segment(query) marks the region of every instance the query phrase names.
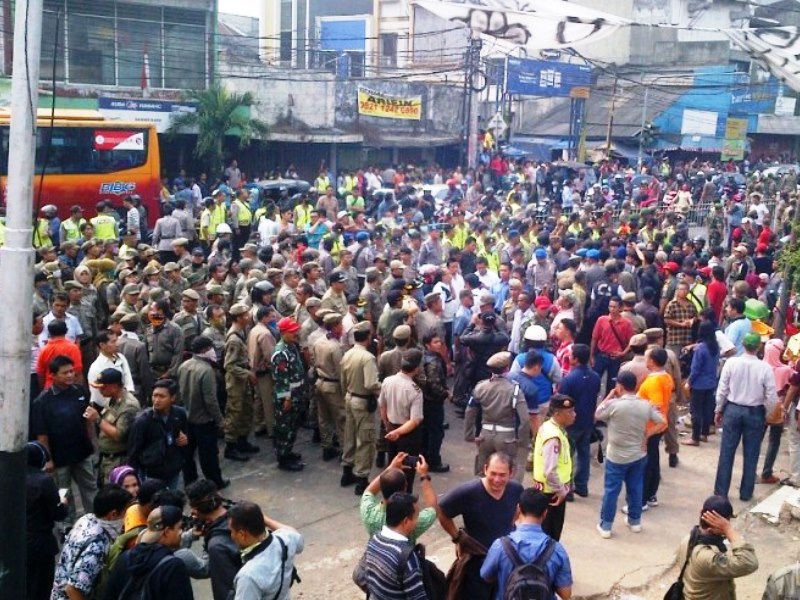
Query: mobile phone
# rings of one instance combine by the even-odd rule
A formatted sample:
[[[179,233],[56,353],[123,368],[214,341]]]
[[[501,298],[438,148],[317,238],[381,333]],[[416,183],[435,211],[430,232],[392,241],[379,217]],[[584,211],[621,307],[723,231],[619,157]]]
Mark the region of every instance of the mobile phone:
[[[419,457],[415,455],[409,455],[404,458],[402,463],[404,467],[412,468],[416,468],[419,461]]]

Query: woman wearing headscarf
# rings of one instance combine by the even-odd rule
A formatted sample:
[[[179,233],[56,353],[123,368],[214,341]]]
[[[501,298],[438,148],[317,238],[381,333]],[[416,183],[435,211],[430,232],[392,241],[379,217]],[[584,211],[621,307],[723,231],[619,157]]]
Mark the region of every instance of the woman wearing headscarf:
[[[58,490],[52,476],[45,472],[44,467],[50,459],[49,453],[43,445],[36,441],[26,443],[27,465],[26,492],[27,558],[26,568],[27,600],[49,600],[53,584],[55,567],[55,557],[58,552],[58,546],[53,531],[55,522],[65,519],[68,512],[66,495],[60,498]]]
[[[773,473],[773,467],[779,450],[781,437],[784,427],[782,409],[784,398],[789,386],[789,380],[793,372],[792,368],[782,362],[781,357],[784,351],[784,342],[779,339],[772,339],[766,342],[764,352],[764,360],[773,370],[779,401],[775,411],[767,417],[767,426],[769,434],[767,449],[760,479],[760,483],[773,484],[780,480]]]

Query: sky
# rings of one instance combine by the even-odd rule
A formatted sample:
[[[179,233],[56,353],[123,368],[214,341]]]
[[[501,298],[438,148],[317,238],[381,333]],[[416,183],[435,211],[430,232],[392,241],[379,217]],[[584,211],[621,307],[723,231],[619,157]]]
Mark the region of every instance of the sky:
[[[260,10],[263,0],[219,0],[219,12],[258,17],[260,14]]]

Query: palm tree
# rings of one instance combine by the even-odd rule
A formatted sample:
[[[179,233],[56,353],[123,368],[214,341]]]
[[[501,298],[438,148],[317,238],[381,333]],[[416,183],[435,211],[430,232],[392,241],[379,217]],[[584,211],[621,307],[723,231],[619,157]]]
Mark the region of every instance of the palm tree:
[[[173,136],[183,129],[194,128],[199,133],[194,151],[195,156],[204,162],[209,169],[209,173],[221,172],[225,158],[223,144],[225,136],[238,137],[240,149],[247,147],[255,134],[266,134],[268,127],[264,122],[250,117],[247,109],[255,104],[254,96],[249,92],[241,94],[230,92],[216,82],[206,90],[187,92],[187,100],[197,104],[197,109],[195,113],[186,112],[175,116],[167,133]]]

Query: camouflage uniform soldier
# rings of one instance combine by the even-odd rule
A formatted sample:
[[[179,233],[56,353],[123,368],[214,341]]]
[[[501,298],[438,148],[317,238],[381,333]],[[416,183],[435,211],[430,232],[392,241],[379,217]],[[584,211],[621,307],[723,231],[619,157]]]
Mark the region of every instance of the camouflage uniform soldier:
[[[245,331],[250,322],[249,308],[242,304],[234,304],[229,312],[233,322],[225,337],[224,358],[225,381],[227,393],[227,400],[225,426],[225,438],[226,444],[225,457],[233,460],[244,461],[248,460],[248,454],[259,452],[259,448],[249,443],[247,439],[253,420],[253,386],[258,382],[250,367]]]
[[[300,327],[294,319],[284,316],[277,324],[282,339],[277,343],[271,359],[271,366],[274,380],[275,394],[275,418],[274,441],[280,470],[299,471],[304,468],[300,455],[293,452],[301,409],[305,401],[306,392],[305,388],[306,376],[305,368],[297,342]]]

